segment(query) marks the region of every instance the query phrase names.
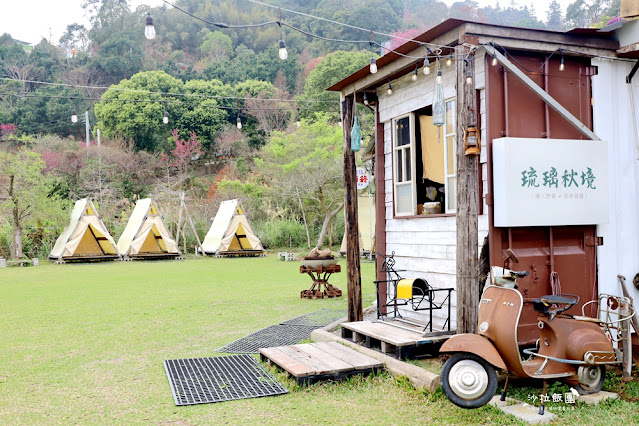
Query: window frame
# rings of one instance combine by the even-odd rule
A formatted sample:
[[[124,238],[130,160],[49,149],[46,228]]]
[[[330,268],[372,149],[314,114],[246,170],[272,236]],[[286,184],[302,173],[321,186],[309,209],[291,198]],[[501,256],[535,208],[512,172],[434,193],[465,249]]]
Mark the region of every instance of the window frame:
[[[394,209],[395,216],[400,217],[411,216],[415,216],[417,212],[416,181],[415,171],[416,167],[415,138],[415,113],[411,112],[399,116],[392,119],[392,164],[393,175]],[[411,185],[411,210],[402,212],[398,211],[399,204],[398,199],[398,187]],[[409,118],[409,143],[401,146],[396,146],[399,140],[397,122],[406,118]],[[402,180],[399,179],[399,168],[397,165],[400,151],[403,165],[406,160],[405,151],[410,150],[410,179],[406,179],[406,167],[402,167]]]
[[[453,132],[447,132],[448,128],[448,114],[444,114],[445,120],[442,131],[445,146],[444,149],[444,156],[445,180],[444,184],[446,197],[445,200],[444,212],[447,214],[456,214],[457,201],[456,198],[457,192],[455,187],[455,197],[449,197],[449,179],[454,178],[455,184],[456,186],[457,176],[457,122],[456,97],[452,97],[444,100],[445,111],[448,112],[448,105],[452,103],[453,107],[453,122],[451,128]],[[449,170],[449,159],[448,138],[452,136],[452,141],[453,157],[452,161],[453,169],[451,174]],[[453,199],[455,201],[454,208],[449,208],[450,203]]]

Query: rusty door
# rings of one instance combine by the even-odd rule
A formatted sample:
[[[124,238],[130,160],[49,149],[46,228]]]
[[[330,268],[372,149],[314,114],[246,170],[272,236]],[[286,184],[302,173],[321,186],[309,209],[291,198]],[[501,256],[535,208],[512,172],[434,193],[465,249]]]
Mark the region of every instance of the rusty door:
[[[597,294],[596,272],[595,225],[579,226],[530,227],[497,228],[493,226],[492,185],[491,143],[493,139],[506,136],[517,137],[565,139],[585,139],[578,131],[551,109],[526,86],[500,66],[491,66],[488,57],[485,63],[487,79],[486,83],[487,137],[489,144],[488,185],[490,264],[495,265],[505,265],[511,269],[531,271],[529,276],[519,280],[519,288],[525,300],[518,330],[518,341],[522,344],[534,343],[539,336],[536,315],[532,308],[532,299],[551,293],[551,273],[555,272],[563,292],[580,296],[580,303],[567,312],[581,315],[581,306]],[[591,129],[592,125],[590,77],[594,71],[589,65],[589,59],[565,58],[565,70],[559,71],[560,59],[556,54],[544,64],[546,56],[519,53],[513,55],[519,67],[535,82]],[[508,260],[507,249],[513,250],[518,262]]]

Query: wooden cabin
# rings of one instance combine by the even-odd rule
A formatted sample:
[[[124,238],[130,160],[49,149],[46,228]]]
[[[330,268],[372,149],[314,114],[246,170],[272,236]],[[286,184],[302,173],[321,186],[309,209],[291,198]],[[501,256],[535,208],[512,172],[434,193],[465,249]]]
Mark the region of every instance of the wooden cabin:
[[[368,65],[329,88],[362,103],[364,94],[375,112],[376,251],[395,255],[396,266],[405,276],[426,279],[434,288],[456,287],[457,149],[458,117],[456,101],[458,78],[455,61],[465,60],[453,50],[461,44],[474,59],[473,84],[476,96],[476,122],[481,142],[476,187],[478,194],[478,253],[484,248],[490,264],[530,272],[530,276],[520,280],[520,289],[526,301],[519,329],[519,341],[530,343],[537,337],[536,316],[532,309],[532,299],[552,292],[551,284],[560,283],[562,292],[580,295],[581,301],[570,313],[581,314],[581,305],[601,293],[621,294],[616,274],[624,274],[630,281],[639,271],[639,146],[635,111],[639,110],[638,76],[629,84],[625,83],[637,61],[628,59],[637,53],[622,53],[622,48],[637,40],[635,21],[627,24],[630,28],[612,30],[576,29],[567,33],[507,27],[450,19],[377,59],[377,72],[372,74]],[[437,71],[438,55],[444,102],[444,118],[442,126],[433,125]],[[405,307],[402,315],[418,319],[425,315]],[[445,310],[436,313],[435,325],[443,326]],[[424,73],[424,56],[429,58],[430,73]],[[456,303],[453,295],[453,328]],[[633,288],[635,300],[639,300],[639,293]],[[453,65],[445,64],[452,54]],[[386,279],[380,271],[376,279]]]

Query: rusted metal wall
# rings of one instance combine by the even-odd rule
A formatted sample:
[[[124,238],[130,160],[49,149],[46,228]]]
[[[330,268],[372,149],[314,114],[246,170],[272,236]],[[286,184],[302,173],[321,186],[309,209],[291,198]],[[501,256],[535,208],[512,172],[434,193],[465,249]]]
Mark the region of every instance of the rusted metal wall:
[[[519,343],[533,343],[538,337],[536,313],[532,310],[532,299],[551,293],[550,276],[552,272],[557,272],[563,293],[580,295],[580,303],[567,312],[580,315],[582,304],[592,299],[596,292],[595,226],[529,227],[507,228],[494,228],[493,223],[493,208],[489,195],[490,247],[490,261],[492,265],[504,265],[515,270],[527,270],[532,273],[518,282],[525,302],[518,332]],[[487,79],[487,131],[490,154],[493,139],[506,136],[515,137],[567,139],[584,139],[582,135],[558,114],[551,109],[525,85],[499,66],[491,66],[488,59],[485,63]],[[544,66],[546,57],[515,54],[513,61],[536,83],[545,90],[585,124],[592,129],[591,94],[590,77],[593,71],[587,59],[582,60],[565,57],[565,71],[559,71],[561,56],[556,53]],[[511,248],[520,262],[515,263],[507,259],[506,251]],[[489,159],[489,192],[492,192],[492,174],[491,159]]]

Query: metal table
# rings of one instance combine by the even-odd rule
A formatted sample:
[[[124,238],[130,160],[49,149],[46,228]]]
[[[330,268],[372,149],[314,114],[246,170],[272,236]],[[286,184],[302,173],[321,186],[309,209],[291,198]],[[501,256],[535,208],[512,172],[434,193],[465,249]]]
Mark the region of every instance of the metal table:
[[[342,296],[342,290],[332,285],[328,281],[331,274],[341,272],[341,266],[337,264],[333,265],[312,267],[304,265],[300,266],[300,273],[309,275],[313,281],[313,283],[310,289],[301,291],[300,298],[318,298],[329,297],[329,298]]]

